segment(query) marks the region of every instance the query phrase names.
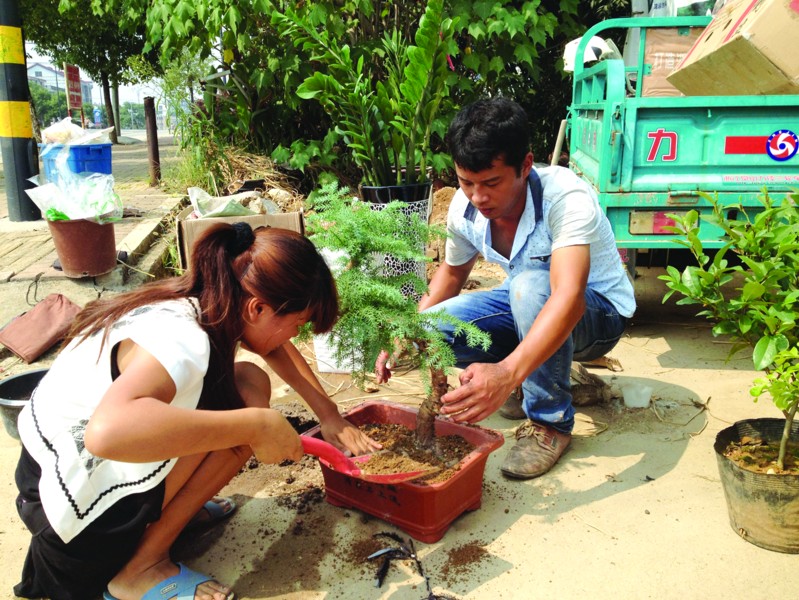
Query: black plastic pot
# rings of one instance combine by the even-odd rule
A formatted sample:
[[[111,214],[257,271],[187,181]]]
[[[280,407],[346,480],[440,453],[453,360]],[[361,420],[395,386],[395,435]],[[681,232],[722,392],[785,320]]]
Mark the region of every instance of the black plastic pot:
[[[385,204],[395,200],[406,202],[415,202],[427,200],[430,195],[432,183],[428,181],[423,183],[415,184],[383,186],[361,186],[360,189],[361,198],[366,202]]]
[[[245,180],[242,184],[234,193],[240,193],[252,191],[264,191],[266,186],[265,185],[265,179],[255,179],[253,180]]]
[[[33,391],[49,369],[38,369],[19,374],[0,381],[0,412],[6,432],[15,439],[19,440],[19,435],[17,427],[17,420],[19,413],[28,402]]]
[[[765,418],[740,421],[718,433],[714,447],[728,510],[730,524],[735,532],[751,543],[766,549],[786,553],[799,553],[799,475],[765,474],[744,469],[723,455],[729,443],[739,441],[745,436],[762,439],[768,442],[780,441],[785,423],[783,419]],[[791,441],[799,441],[799,423],[794,421],[791,432]]]

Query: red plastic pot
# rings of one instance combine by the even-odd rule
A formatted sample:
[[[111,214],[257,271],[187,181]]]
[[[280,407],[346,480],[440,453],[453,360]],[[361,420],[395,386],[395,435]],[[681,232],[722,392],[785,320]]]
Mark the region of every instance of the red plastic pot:
[[[389,485],[372,483],[336,472],[320,463],[325,483],[327,501],[335,506],[357,509],[395,525],[417,540],[427,543],[439,541],[453,521],[464,512],[478,509],[481,505],[483,475],[488,454],[504,444],[503,434],[489,429],[439,420],[436,424],[437,436],[459,435],[476,447],[461,463],[460,468],[448,481],[424,485],[412,482]],[[346,419],[356,425],[375,423],[401,424],[415,430],[417,408],[381,401],[368,401],[345,413]],[[306,435],[320,436],[319,426],[308,431]]]

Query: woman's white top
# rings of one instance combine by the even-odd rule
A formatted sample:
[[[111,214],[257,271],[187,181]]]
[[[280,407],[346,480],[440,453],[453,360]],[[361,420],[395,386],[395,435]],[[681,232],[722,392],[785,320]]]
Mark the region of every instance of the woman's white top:
[[[121,341],[130,339],[155,357],[167,371],[174,382],[177,391],[171,405],[195,410],[200,397],[210,354],[209,338],[198,322],[199,309],[195,300],[181,299],[143,306],[132,310],[112,326],[106,343],[101,345],[103,334],[102,330],[78,344],[74,339],[62,350],[32,395],[31,400],[19,415],[18,428],[24,446],[41,467],[42,474],[39,489],[43,507],[50,523],[64,542],[68,542],[121,497],[155,488],[164,479],[177,459],[146,463],[131,463],[102,459],[90,454],[84,446],[84,431],[89,420],[112,382],[112,349]]]

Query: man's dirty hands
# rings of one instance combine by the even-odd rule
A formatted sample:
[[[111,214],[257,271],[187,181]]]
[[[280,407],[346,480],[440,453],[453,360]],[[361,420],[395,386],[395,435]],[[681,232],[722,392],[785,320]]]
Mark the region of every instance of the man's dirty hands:
[[[516,386],[509,371],[500,364],[472,363],[459,374],[460,386],[441,397],[443,403],[441,414],[450,418],[456,422],[474,423],[483,420],[499,409]]]

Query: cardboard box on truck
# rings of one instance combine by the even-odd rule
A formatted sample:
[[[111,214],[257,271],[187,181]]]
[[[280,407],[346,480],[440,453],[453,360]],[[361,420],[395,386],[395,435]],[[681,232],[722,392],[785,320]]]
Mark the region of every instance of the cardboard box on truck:
[[[799,3],[795,0],[733,0],[720,10],[679,65],[666,79],[685,95],[766,95],[799,94],[799,21]]]
[[[225,223],[246,222],[254,229],[261,226],[267,226],[292,230],[304,235],[304,225],[302,213],[297,212],[270,214],[262,214],[246,216],[202,218],[194,219],[189,218],[193,212],[193,207],[187,207],[178,215],[177,224],[177,242],[179,250],[181,267],[185,269],[190,268],[190,254],[194,243],[203,232],[213,225],[221,222]]]
[[[682,96],[683,94],[667,81],[667,77],[682,60],[700,36],[704,29],[693,27],[682,27],[678,28],[652,28],[647,31],[644,57],[644,61],[649,67],[649,72],[644,74],[642,96],[647,97],[665,97]]]

